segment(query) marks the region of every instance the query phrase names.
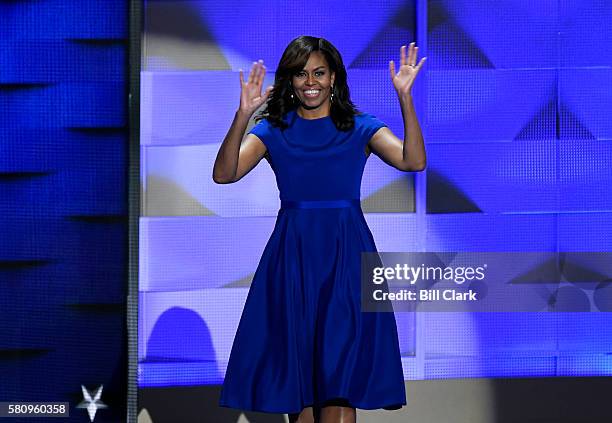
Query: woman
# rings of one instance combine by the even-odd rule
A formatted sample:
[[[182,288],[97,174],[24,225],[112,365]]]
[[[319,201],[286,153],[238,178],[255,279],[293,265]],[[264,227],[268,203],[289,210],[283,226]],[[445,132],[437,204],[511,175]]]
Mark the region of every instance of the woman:
[[[273,232],[265,248],[250,288],[231,352],[220,400],[220,406],[267,412],[288,413],[291,422],[355,422],[357,409],[396,409],[406,404],[404,384],[394,313],[360,311],[360,253],[377,249],[360,207],[360,182],[367,157],[372,151],[388,164],[403,171],[422,171],[426,164],[424,142],[412,102],[411,89],[425,58],[416,64],[418,48],[413,43],[400,49],[400,68],[397,74],[392,60],[389,65],[392,81],[398,95],[405,126],[404,141],[398,139],[380,120],[366,113],[358,113],[350,99],[346,71],[339,52],[326,39],[303,36],[292,41],[283,54],[276,72],[274,86],[261,91],[266,68],[261,61],[254,63],[246,82],[240,70],[241,95],[239,108],[218,153],[212,177],[217,184],[237,182],[265,157],[274,171],[280,193],[281,205]],[[243,138],[250,116],[266,102],[266,107],[258,117],[260,122]]]

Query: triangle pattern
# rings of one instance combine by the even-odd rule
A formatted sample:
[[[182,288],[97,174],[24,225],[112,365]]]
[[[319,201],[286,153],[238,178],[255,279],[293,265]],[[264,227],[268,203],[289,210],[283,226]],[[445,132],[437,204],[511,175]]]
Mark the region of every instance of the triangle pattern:
[[[428,61],[434,69],[482,68],[494,68],[493,64],[472,39],[462,29],[452,18],[440,2],[429,2],[428,7]]]
[[[514,138],[516,140],[544,140],[557,139],[557,98],[556,87],[555,90],[550,94],[549,99],[532,117],[520,130]]]
[[[585,126],[563,102],[560,103],[560,139],[597,140],[596,136]]]
[[[411,175],[406,175],[386,185],[363,199],[361,203],[363,212],[366,213],[414,213],[416,210],[415,200],[414,179]]]
[[[455,213],[482,213],[481,209],[457,187],[450,181],[437,171],[429,169],[427,172],[427,201],[426,208],[428,214]]]
[[[361,51],[347,68],[374,68],[379,69],[388,67],[389,60],[394,59],[397,69],[399,65],[399,50],[400,46],[405,45],[416,39],[415,23],[416,19],[415,14],[416,9],[412,3],[407,2],[392,18],[388,25],[386,25],[375,35],[362,52]]]

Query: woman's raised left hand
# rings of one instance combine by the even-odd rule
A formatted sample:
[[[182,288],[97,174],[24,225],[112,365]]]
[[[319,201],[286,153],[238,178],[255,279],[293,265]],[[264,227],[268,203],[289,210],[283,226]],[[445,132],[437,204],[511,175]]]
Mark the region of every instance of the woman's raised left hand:
[[[408,48],[408,55],[406,55],[406,46],[402,46],[400,49],[400,67],[398,72],[396,74],[394,61],[390,61],[389,68],[392,81],[397,92],[401,96],[406,95],[410,96],[412,87],[415,79],[418,73],[425,61],[426,57],[422,58],[418,64],[417,64],[418,47],[416,47],[414,42],[411,42]]]

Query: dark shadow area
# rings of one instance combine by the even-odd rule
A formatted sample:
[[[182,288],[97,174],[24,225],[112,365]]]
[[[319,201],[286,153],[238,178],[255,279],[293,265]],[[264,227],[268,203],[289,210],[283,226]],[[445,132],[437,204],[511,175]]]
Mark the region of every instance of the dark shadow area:
[[[139,390],[139,414],[143,408],[147,410],[153,423],[234,423],[238,421],[242,413],[250,423],[285,423],[283,414],[260,413],[236,410],[217,406],[221,388],[220,384],[195,387],[178,387],[148,388]],[[260,388],[265,390],[265,385]]]

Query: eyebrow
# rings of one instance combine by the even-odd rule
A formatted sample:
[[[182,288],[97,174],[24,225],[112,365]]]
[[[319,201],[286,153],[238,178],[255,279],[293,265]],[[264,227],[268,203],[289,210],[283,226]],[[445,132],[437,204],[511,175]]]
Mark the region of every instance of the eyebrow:
[[[316,71],[320,69],[324,69],[327,67],[323,65],[318,67],[314,69],[312,70],[315,71]],[[306,69],[302,69],[303,72]]]

